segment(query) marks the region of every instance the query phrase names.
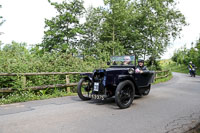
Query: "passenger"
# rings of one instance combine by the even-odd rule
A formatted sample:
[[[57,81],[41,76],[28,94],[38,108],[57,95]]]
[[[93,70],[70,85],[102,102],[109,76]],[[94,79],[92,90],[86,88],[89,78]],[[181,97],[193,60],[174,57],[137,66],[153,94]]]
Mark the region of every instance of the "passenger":
[[[117,65],[116,61],[113,61],[113,65]]]
[[[145,65],[144,67],[144,60],[143,59],[139,59],[138,62],[138,66],[136,68],[136,73],[141,73],[148,72],[149,71]]]
[[[125,56],[124,59],[124,63],[123,61],[122,65],[133,65],[131,64],[131,60],[130,56]]]

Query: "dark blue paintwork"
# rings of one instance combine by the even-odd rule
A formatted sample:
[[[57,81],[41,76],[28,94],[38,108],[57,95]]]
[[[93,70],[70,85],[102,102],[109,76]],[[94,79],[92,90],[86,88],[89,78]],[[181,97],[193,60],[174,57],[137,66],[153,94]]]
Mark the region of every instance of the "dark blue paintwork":
[[[99,82],[101,85],[101,91],[99,92],[103,93],[110,92],[112,96],[113,94],[114,96],[115,90],[116,88],[119,83],[125,80],[129,80],[132,81],[135,86],[136,90],[136,94],[140,95],[145,89],[146,88],[150,87],[150,86],[153,81],[154,77],[154,73],[153,71],[149,71],[141,74],[139,73],[135,73],[135,70],[133,74],[129,74],[128,71],[131,68],[135,69],[135,66],[112,66],[106,69],[100,69],[94,70],[92,74],[90,73],[85,73],[80,75],[82,75],[89,79],[92,83],[97,82]]]

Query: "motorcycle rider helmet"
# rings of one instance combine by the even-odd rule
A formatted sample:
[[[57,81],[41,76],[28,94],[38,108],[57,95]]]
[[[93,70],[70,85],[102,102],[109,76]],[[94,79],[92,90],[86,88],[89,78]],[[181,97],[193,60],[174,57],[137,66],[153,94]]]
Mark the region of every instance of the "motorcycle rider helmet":
[[[192,61],[188,62],[191,64],[192,64]]]
[[[140,62],[144,63],[144,60],[142,59],[138,59],[138,64]]]

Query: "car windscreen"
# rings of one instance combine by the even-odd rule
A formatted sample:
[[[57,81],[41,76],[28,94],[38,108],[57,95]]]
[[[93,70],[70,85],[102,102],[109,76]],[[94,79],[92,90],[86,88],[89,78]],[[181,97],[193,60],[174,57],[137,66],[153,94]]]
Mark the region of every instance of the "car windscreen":
[[[121,65],[119,66],[124,65],[133,65],[135,60],[135,56],[129,55],[125,55],[123,56],[112,56],[111,59],[111,65]]]

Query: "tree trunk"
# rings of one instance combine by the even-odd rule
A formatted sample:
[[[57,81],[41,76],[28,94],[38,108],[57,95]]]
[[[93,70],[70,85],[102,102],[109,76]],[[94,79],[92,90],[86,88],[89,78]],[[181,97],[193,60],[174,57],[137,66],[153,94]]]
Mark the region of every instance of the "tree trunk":
[[[113,27],[112,38],[113,44],[115,41],[115,28],[113,23]],[[115,53],[115,46],[113,46],[113,53],[112,53],[114,57]]]

